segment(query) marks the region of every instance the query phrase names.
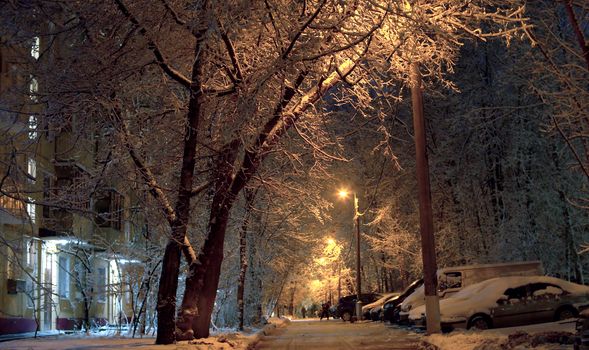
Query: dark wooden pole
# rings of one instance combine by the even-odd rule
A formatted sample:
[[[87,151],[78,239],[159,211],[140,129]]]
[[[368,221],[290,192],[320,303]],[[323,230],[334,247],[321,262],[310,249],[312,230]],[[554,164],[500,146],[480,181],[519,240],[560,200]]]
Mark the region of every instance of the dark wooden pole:
[[[416,153],[416,164],[419,198],[420,223],[425,294],[426,304],[427,330],[428,334],[436,333],[440,333],[440,317],[439,302],[437,292],[437,279],[436,272],[437,268],[434,237],[428,162],[427,156],[425,124],[423,109],[423,100],[421,76],[417,62],[412,62],[410,71],[412,103]]]
[[[361,249],[360,240],[360,214],[358,208],[358,200],[356,195],[354,192],[354,206],[356,226],[356,285],[357,293],[356,312],[356,316],[358,320],[362,320],[362,312],[361,289],[361,262],[360,247]]]

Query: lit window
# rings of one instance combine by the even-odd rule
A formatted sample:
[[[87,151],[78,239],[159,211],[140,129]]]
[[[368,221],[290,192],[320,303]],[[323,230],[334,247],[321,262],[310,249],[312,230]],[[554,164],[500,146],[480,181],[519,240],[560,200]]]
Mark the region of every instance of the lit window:
[[[31,178],[36,179],[36,170],[37,172],[36,160],[33,158],[29,158],[27,162],[27,173]]]
[[[17,199],[5,196],[0,196],[0,207],[9,211],[15,215],[20,216],[22,216],[23,204],[23,202],[18,200]]]
[[[40,38],[38,37],[34,37],[33,40],[30,53],[31,55],[34,59],[38,59],[40,55]]]
[[[36,139],[38,134],[37,131],[38,124],[37,121],[37,117],[32,115],[30,116],[29,117],[28,124],[29,134],[28,132],[29,139]]]
[[[14,252],[12,249],[8,249],[6,259],[6,277],[9,279],[14,279],[15,277],[15,261]]]
[[[36,222],[36,206],[31,198],[29,198],[27,199],[31,202],[26,203],[26,210],[28,215],[30,219],[33,224]]]
[[[31,240],[27,242],[26,260],[26,264],[30,267],[34,266],[35,260],[35,240]]]
[[[70,294],[70,275],[68,271],[70,267],[70,261],[69,257],[65,256],[60,256],[59,259],[58,286],[58,293],[61,298],[69,298]]]
[[[29,95],[31,100],[35,102],[37,102],[37,96],[38,90],[39,88],[37,79],[36,79],[33,77],[32,76],[29,85]]]

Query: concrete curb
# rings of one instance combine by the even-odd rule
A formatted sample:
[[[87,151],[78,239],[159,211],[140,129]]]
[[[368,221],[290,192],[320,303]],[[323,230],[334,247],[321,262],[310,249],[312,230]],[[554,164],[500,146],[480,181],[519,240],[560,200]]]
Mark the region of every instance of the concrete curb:
[[[23,333],[8,334],[2,335],[0,337],[0,342],[4,342],[16,340],[29,339],[34,339],[35,337],[34,332],[25,332]],[[57,331],[41,331],[37,334],[36,338],[42,338],[47,337],[64,335],[64,333],[60,333]]]

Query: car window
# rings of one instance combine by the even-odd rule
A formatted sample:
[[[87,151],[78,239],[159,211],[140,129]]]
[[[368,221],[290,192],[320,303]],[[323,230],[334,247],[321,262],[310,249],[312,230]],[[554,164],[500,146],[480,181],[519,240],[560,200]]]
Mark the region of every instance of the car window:
[[[462,286],[462,273],[460,272],[448,272],[440,276],[439,283],[439,290],[441,291],[452,288],[461,288]]]
[[[516,303],[525,299],[527,295],[526,288],[527,290],[527,285],[526,285],[514,288],[508,288],[503,294],[507,297],[507,301],[511,303]]]
[[[534,283],[530,285],[529,293],[534,300],[541,299],[552,299],[556,298],[561,295],[566,294],[560,287],[553,284],[545,283]]]
[[[400,297],[404,299],[405,298],[410,295],[419,287],[423,284],[423,279],[420,279],[415,281],[404,290]]]

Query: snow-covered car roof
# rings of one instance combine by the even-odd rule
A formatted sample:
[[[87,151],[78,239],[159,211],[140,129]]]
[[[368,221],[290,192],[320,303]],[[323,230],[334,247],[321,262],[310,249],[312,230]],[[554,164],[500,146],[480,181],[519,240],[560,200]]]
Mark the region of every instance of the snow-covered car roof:
[[[580,285],[563,280],[558,278],[546,276],[513,276],[509,277],[498,277],[468,286],[448,298],[440,300],[440,311],[443,316],[450,317],[465,315],[471,315],[478,312],[488,313],[491,308],[497,306],[497,300],[501,298],[507,289],[513,288],[532,283],[547,283],[556,285],[573,295],[589,295],[589,286]],[[420,318],[422,313],[425,313],[425,305],[411,309],[410,318],[415,319]]]
[[[390,293],[386,293],[379,299],[369,304],[363,306],[361,310],[365,311],[376,306],[381,305],[389,299],[395,296],[397,296],[401,293],[396,292],[392,292]]]

